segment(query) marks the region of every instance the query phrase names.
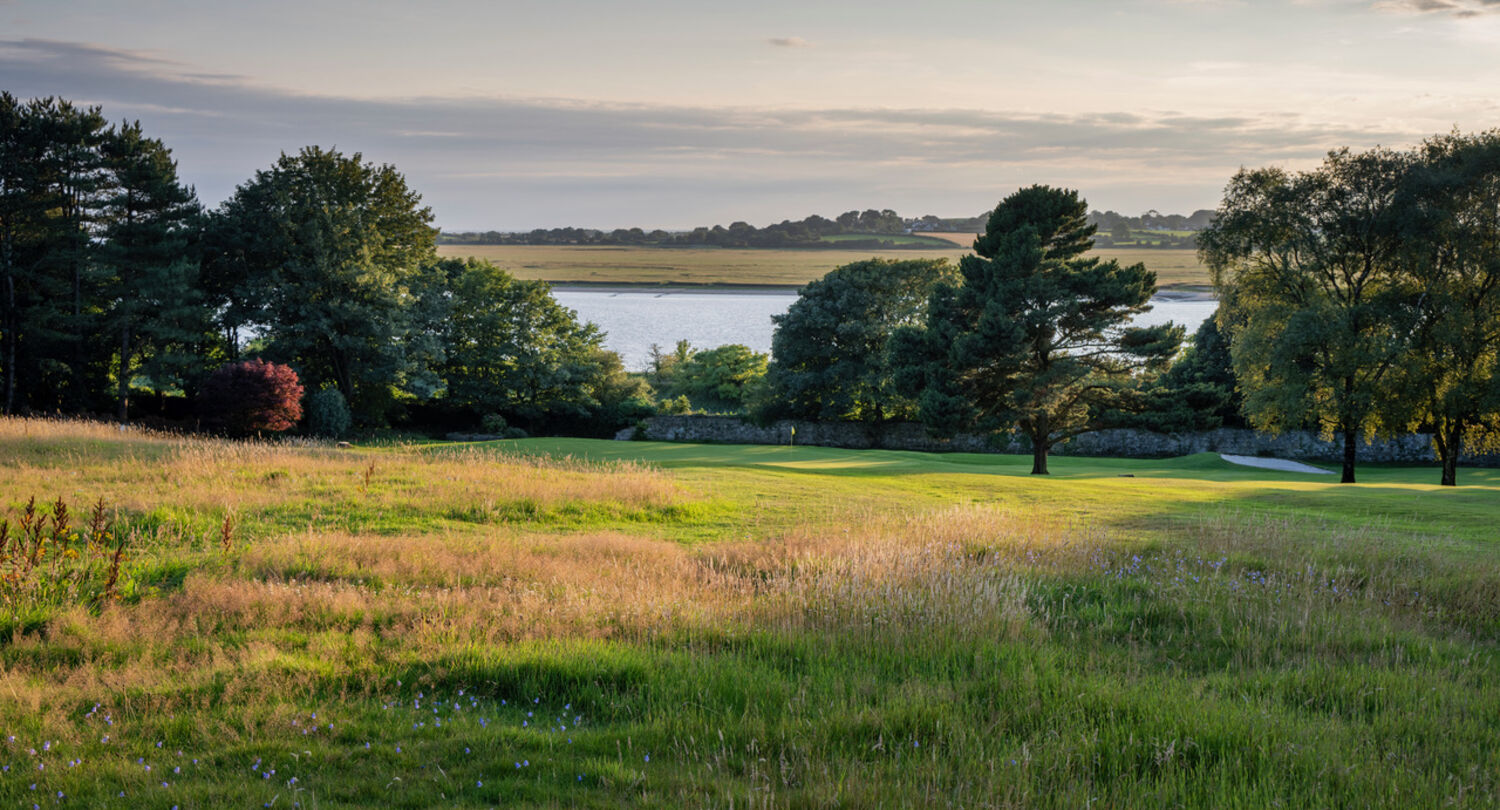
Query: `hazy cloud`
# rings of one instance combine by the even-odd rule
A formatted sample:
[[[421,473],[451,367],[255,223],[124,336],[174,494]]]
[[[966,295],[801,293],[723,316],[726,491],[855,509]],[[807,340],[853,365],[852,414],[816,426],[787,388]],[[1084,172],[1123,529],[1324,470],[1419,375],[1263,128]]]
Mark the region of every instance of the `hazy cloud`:
[[[1459,17],[1472,17],[1500,13],[1500,0],[1380,0],[1375,6],[1380,9],[1410,13],[1444,13]]]
[[[79,103],[102,105],[110,119],[141,118],[148,132],[173,148],[185,178],[213,205],[282,152],[317,143],[399,166],[448,228],[523,228],[564,225],[676,227],[743,219],[755,222],[868,207],[892,207],[905,213],[973,214],[1022,184],[1045,182],[1079,188],[1101,208],[1182,210],[1213,205],[1230,174],[1241,165],[1313,162],[1332,146],[1410,142],[1411,133],[1316,125],[1296,115],[1203,117],[1166,112],[1039,114],[967,109],[815,109],[723,108],[506,98],[372,100],[297,94],[257,85],[238,77],[201,74],[164,59],[89,45],[30,40],[0,42],[0,85],[20,96],[60,95]]]
[[[810,47],[812,43],[800,37],[787,37],[783,38],[780,37],[776,38],[771,38],[767,40],[769,44],[779,47]]]

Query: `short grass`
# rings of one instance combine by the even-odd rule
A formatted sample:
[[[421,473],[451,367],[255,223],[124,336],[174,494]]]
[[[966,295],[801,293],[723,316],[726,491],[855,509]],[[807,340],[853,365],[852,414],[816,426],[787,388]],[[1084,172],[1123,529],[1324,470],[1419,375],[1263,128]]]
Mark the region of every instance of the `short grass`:
[[[486,258],[522,279],[539,279],[561,284],[725,286],[801,286],[821,277],[837,266],[874,257],[895,259],[946,258],[955,261],[969,251],[970,238],[950,248],[885,250],[799,249],[754,249],[469,245],[441,245],[438,252],[443,256]],[[1210,283],[1208,272],[1193,251],[1123,248],[1098,251],[1094,254],[1129,264],[1140,262],[1157,273],[1159,286],[1165,289],[1207,289]],[[937,235],[921,238],[937,241]]]
[[[109,502],[130,539],[126,596],[35,611],[21,610],[25,589],[8,588],[0,654],[0,802],[25,806],[524,807],[1159,807],[1494,806],[1499,789],[1500,633],[1500,473],[1464,469],[1461,488],[1437,488],[1435,468],[1368,467],[1359,486],[1229,465],[1209,455],[1163,460],[1053,459],[1054,476],[1035,479],[1021,457],[540,439],[482,444],[333,448],[186,440],[79,425],[0,420],[0,505],[13,521],[25,499]]]

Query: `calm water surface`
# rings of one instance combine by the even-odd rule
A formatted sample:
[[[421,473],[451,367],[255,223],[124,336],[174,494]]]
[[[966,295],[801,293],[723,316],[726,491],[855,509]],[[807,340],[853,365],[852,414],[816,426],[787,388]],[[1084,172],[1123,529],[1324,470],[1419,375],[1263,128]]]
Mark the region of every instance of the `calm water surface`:
[[[622,356],[626,370],[639,371],[647,369],[651,344],[670,349],[678,340],[686,340],[700,349],[738,342],[761,352],[770,352],[773,327],[770,316],[785,313],[796,297],[795,292],[608,291],[561,288],[552,292],[559,304],[576,311],[580,319],[597,324],[607,334],[606,347]],[[1154,309],[1134,322],[1140,325],[1152,325],[1173,321],[1186,326],[1190,334],[1217,309],[1216,300],[1177,300],[1154,298]]]

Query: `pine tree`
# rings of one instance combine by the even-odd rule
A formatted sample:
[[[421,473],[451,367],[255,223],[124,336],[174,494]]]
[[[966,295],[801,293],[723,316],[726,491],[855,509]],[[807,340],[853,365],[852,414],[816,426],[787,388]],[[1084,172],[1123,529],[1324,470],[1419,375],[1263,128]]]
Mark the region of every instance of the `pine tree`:
[[[1073,191],[1033,185],[1006,197],[989,216],[985,233],[975,241],[975,254],[961,258],[959,286],[939,285],[929,302],[925,328],[901,330],[893,340],[903,387],[920,397],[922,420],[941,433],[964,429],[1001,430],[1017,424],[1033,448],[1033,474],[1047,474],[1047,454],[1055,443],[1093,428],[1097,415],[1114,403],[1135,369],[1166,364],[1184,336],[1181,327],[1128,328],[1128,320],[1149,309],[1156,276],[1140,264],[1128,266],[1083,256],[1091,247],[1095,227],[1088,224],[1086,203]]]
[[[145,370],[158,389],[168,385],[181,385],[202,369],[196,348],[210,327],[211,315],[198,288],[197,265],[190,251],[199,211],[193,192],[180,184],[170,152],[159,140],[144,137],[138,123],[125,124],[105,143],[103,151],[114,180],[111,196],[103,209],[108,222],[99,258],[103,276],[104,323],[117,340],[116,378],[119,421],[128,421],[130,384],[138,370]]]

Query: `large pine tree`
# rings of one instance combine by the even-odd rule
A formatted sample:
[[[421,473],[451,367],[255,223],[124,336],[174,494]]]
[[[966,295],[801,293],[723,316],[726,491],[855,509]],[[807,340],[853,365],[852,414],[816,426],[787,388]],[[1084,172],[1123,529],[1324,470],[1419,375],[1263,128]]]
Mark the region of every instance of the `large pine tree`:
[[[1179,326],[1128,328],[1129,319],[1149,309],[1156,276],[1140,264],[1127,266],[1083,255],[1091,248],[1094,227],[1086,222],[1087,206],[1074,191],[1032,185],[1009,196],[989,215],[985,232],[974,243],[975,253],[960,260],[960,285],[939,285],[929,303],[925,328],[900,330],[893,340],[900,386],[920,398],[921,419],[939,433],[968,429],[995,431],[1018,426],[1033,446],[1033,474],[1047,474],[1047,453],[1057,442],[1093,428],[1098,415],[1116,401],[1134,369],[1164,364],[1175,352],[1184,334]]]
[[[99,254],[105,327],[117,341],[116,379],[119,421],[128,421],[131,383],[138,369],[144,368],[158,388],[167,384],[188,384],[200,368],[198,348],[210,328],[209,311],[198,288],[198,264],[190,253],[199,209],[193,192],[181,184],[169,150],[159,140],[144,137],[138,123],[123,125],[102,147],[113,182],[104,210],[107,221]]]

